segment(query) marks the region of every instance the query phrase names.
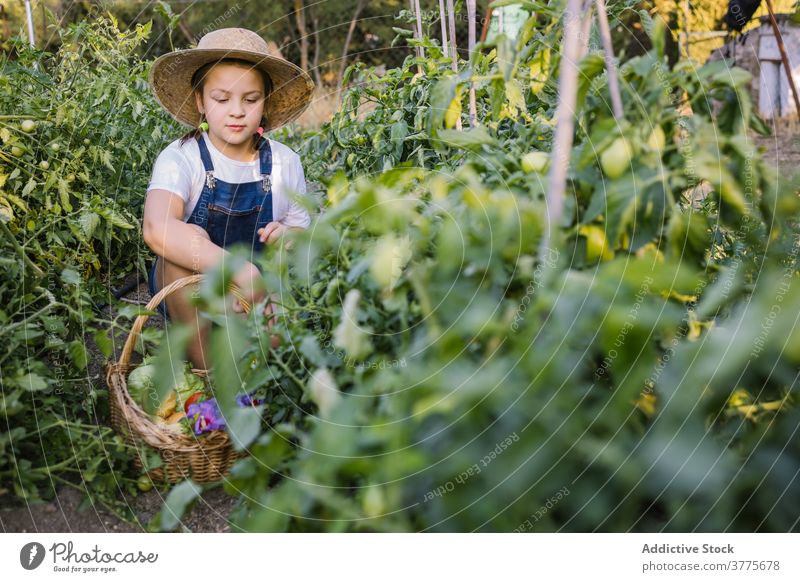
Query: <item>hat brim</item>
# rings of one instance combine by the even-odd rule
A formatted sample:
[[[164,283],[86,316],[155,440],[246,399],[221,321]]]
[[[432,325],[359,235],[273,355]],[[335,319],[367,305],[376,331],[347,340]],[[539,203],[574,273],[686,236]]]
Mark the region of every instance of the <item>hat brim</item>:
[[[228,57],[247,61],[268,74],[274,85],[265,105],[265,114],[267,121],[267,131],[276,129],[296,119],[309,105],[313,94],[314,84],[309,75],[299,67],[281,58],[243,50],[201,49],[185,49],[163,55],[154,61],[149,73],[149,83],[158,102],[177,121],[191,128],[196,128],[202,119],[196,105],[191,82],[192,76],[202,66]]]

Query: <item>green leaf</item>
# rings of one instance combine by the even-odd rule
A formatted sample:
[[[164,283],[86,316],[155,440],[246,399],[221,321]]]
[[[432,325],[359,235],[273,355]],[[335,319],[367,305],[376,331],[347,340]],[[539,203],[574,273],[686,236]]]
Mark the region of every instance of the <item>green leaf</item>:
[[[408,126],[406,122],[402,120],[392,125],[390,134],[392,143],[394,144],[395,150],[395,155],[399,158],[402,154],[404,141],[408,133]]]
[[[109,211],[108,216],[109,219],[113,225],[125,229],[132,229],[135,227],[132,225],[116,211],[112,209]]]
[[[520,6],[521,9],[530,12],[546,10],[550,7],[546,4],[529,0],[494,0],[491,4],[492,8],[497,8],[507,6]]]
[[[239,451],[244,450],[251,444],[260,433],[261,425],[261,419],[260,412],[253,407],[234,409],[232,413],[225,416],[228,432],[234,445],[234,448]]]
[[[63,179],[59,179],[58,182],[59,198],[62,208],[68,212],[72,212],[73,208],[70,201],[70,188],[68,183]]]
[[[61,277],[64,282],[69,285],[77,285],[75,286],[81,285],[82,279],[79,273],[69,268],[64,268],[61,273]]]
[[[161,529],[165,531],[170,531],[175,529],[180,523],[185,513],[192,503],[199,497],[202,492],[202,486],[190,480],[185,480],[172,489],[168,495],[165,503],[160,513],[160,521]]]
[[[493,146],[497,145],[496,140],[491,136],[486,128],[482,126],[480,126],[467,130],[462,131],[456,130],[439,130],[438,135],[442,142],[452,147],[463,149],[476,150],[485,145]]]
[[[0,220],[6,223],[13,221],[15,217],[13,210],[4,198],[0,198]]]
[[[579,81],[578,92],[576,102],[576,110],[580,109],[588,91],[594,79],[605,71],[605,62],[603,54],[599,52],[594,52],[584,57],[579,64]]]
[[[37,182],[32,178],[31,177],[25,186],[22,191],[22,195],[23,197],[27,197],[34,189],[37,185]]]
[[[459,82],[459,78],[455,76],[451,76],[440,80],[432,87],[430,95],[429,128],[431,135],[436,135],[437,130],[443,126],[446,112],[455,98]]]
[[[728,86],[732,88],[737,88],[744,87],[753,78],[750,72],[738,67],[730,67],[713,75],[712,79],[711,79],[714,84],[722,86]]]
[[[35,373],[29,373],[12,379],[11,382],[15,385],[29,392],[38,392],[46,390],[49,385],[48,380]]]
[[[512,116],[516,118],[518,112],[525,111],[526,107],[526,103],[521,84],[517,79],[511,79],[505,84],[506,97],[508,101],[509,110],[513,111]]]
[[[228,431],[237,450],[243,450],[257,437],[260,429],[260,414],[252,408],[244,409],[239,408],[235,401],[236,397],[242,390],[242,374],[240,370],[241,357],[248,349],[247,332],[244,322],[238,316],[230,316],[226,327],[219,327],[212,330],[211,341],[212,360],[214,365],[213,383],[212,387],[217,397],[218,404],[227,424]]]
[[[95,343],[100,351],[105,358],[110,358],[113,352],[113,344],[106,330],[100,328],[93,336]]]
[[[192,328],[187,326],[172,326],[171,332],[165,335],[166,343],[161,346],[153,361],[155,372],[155,391],[157,402],[163,403],[168,395],[184,380],[184,360],[186,353],[186,347],[193,332]]]
[[[740,262],[736,262],[730,267],[723,267],[720,273],[712,285],[704,290],[701,300],[697,307],[697,316],[701,319],[713,317],[723,306],[736,300],[744,289],[745,279],[745,274]]]
[[[69,350],[70,356],[74,365],[78,370],[82,370],[86,369],[88,362],[88,354],[85,346],[81,340],[75,340],[69,343]]]
[[[115,170],[111,162],[111,154],[109,151],[103,150],[100,155],[103,164],[113,172]]]
[[[321,367],[326,365],[326,359],[319,345],[317,338],[308,334],[301,341],[299,348],[301,355],[316,367]]]
[[[80,226],[87,238],[91,238],[93,235],[100,221],[100,216],[93,212],[88,212],[81,214],[78,221]]]

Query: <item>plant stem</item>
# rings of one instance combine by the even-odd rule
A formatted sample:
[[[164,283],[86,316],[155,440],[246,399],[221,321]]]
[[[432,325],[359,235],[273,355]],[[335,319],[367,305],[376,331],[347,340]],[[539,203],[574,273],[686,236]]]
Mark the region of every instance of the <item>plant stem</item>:
[[[23,247],[19,243],[14,235],[10,231],[4,222],[0,219],[0,228],[5,236],[6,236],[25,263],[33,271],[36,278],[40,280],[44,275],[43,271],[27,256]]]
[[[275,351],[271,346],[269,350],[275,361],[283,370],[301,389],[305,389],[305,384],[300,380],[278,356]]]

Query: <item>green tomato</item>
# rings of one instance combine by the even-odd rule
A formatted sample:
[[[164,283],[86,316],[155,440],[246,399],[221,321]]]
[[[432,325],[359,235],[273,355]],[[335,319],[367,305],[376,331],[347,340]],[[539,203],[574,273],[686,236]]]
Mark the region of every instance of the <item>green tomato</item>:
[[[24,149],[18,146],[12,146],[11,150],[11,154],[15,157],[21,157],[24,153]]]
[[[386,512],[386,506],[385,497],[381,488],[375,484],[367,488],[362,499],[362,507],[366,516],[374,518],[379,517]]]
[[[137,481],[137,487],[143,492],[150,491],[153,487],[153,483],[151,479],[148,475],[141,475]]]
[[[57,142],[53,142],[51,145],[51,150],[54,152],[59,152],[61,149],[61,145]]]
[[[615,140],[601,155],[601,165],[604,172],[609,178],[614,179],[619,178],[628,170],[632,156],[632,150],[630,145],[625,138],[621,137]]]
[[[579,234],[583,235],[586,239],[586,257],[588,261],[594,262],[600,259],[604,261],[610,260],[614,257],[614,253],[609,247],[608,241],[606,237],[606,233],[604,229],[596,225],[585,225],[579,228]]]
[[[85,145],[89,145],[90,144],[90,140],[87,138],[86,137],[83,141],[84,146]]]
[[[32,120],[27,119],[22,122],[20,128],[21,126],[22,131],[26,133],[31,133],[35,130],[36,126],[35,122]]]
[[[521,160],[521,167],[525,173],[539,173],[544,171],[548,164],[549,156],[546,152],[536,151],[531,151],[523,156]]]
[[[39,167],[43,170],[48,170],[50,166],[48,161],[47,160],[43,160],[39,162]]]
[[[665,134],[663,130],[660,126],[656,126],[651,133],[647,141],[647,145],[653,150],[658,152],[662,152],[666,144],[666,138]]]

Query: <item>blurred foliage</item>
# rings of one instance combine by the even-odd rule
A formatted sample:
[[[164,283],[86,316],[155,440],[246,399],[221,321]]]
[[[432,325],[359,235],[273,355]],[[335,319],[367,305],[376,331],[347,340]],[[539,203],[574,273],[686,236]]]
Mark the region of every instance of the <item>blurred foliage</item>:
[[[267,350],[262,321],[220,329],[218,346],[234,346],[214,355],[229,382],[245,373],[253,360],[234,356],[242,346],[252,346],[270,380],[262,391],[295,394],[293,415],[311,403],[315,414],[290,422],[265,420],[261,433],[242,431],[252,455],[236,463],[225,489],[241,498],[233,516],[236,527],[249,531],[790,531],[798,529],[800,452],[795,437],[798,328],[795,314],[800,306],[796,183],[777,183],[747,132],[766,130],[749,103],[749,73],[721,65],[667,64],[664,21],[638,14],[654,48],[621,64],[625,119],[613,120],[601,54],[592,47],[582,61],[575,141],[570,164],[565,216],[551,247],[539,253],[546,212],[547,172],[527,155],[551,150],[561,23],[560,6],[530,2],[536,13],[517,40],[499,38],[454,75],[429,41],[424,63],[412,57],[380,79],[367,69],[353,68],[362,80],[344,96],[346,107],[318,132],[296,136],[312,178],[324,181],[323,212],[308,231],[295,235],[293,248],[269,248],[261,261],[268,286],[279,291],[281,348]],[[469,81],[475,82],[479,127],[469,128],[467,109]],[[206,301],[219,301],[212,289],[225,287],[219,281],[206,289]]]

